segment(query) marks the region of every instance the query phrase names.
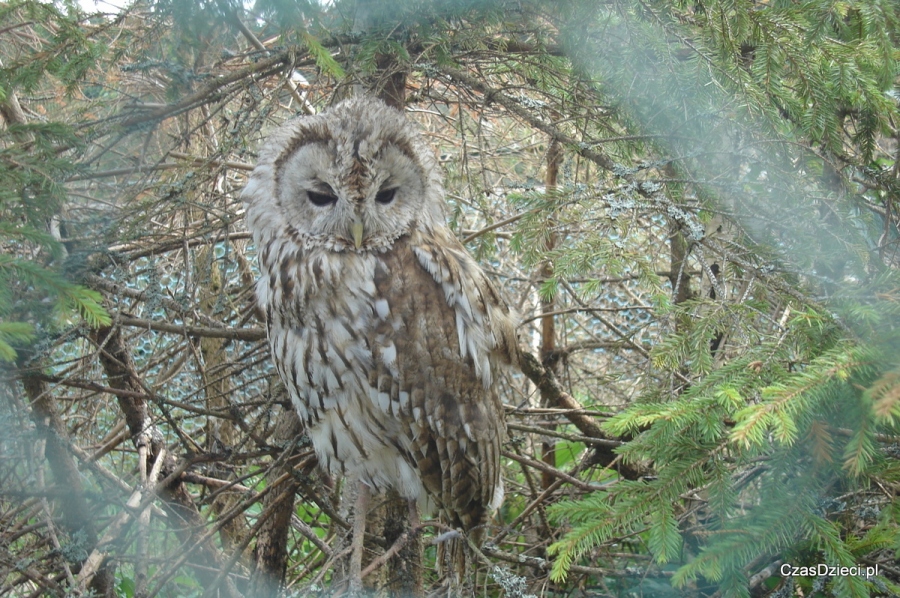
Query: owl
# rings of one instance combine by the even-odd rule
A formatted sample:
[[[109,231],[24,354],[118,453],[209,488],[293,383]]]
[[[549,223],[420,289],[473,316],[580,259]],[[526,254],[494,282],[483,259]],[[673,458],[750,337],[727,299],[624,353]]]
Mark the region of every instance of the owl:
[[[266,142],[243,194],[248,225],[258,248],[261,276],[257,284],[257,299],[265,312],[272,358],[313,443],[320,464],[331,473],[354,477],[377,492],[392,487],[424,509],[437,508],[450,525],[467,530],[477,529],[504,498],[499,459],[504,429],[502,406],[495,389],[499,366],[517,361],[515,318],[485,274],[446,226],[441,178],[431,151],[403,113],[373,98],[358,97],[343,102],[318,115],[301,117],[283,124]]]

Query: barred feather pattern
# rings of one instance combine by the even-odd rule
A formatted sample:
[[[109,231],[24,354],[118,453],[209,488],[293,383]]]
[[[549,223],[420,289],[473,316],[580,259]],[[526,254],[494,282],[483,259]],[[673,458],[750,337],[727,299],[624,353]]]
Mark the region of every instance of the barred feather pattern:
[[[342,103],[318,116],[300,118],[281,127],[269,140],[244,192],[248,223],[259,251],[261,273],[256,294],[266,313],[271,352],[278,371],[307,430],[322,466],[333,473],[356,477],[374,489],[396,488],[403,497],[417,500],[425,510],[436,506],[450,525],[473,531],[501,504],[500,447],[505,431],[502,408],[495,389],[499,366],[517,361],[515,318],[485,274],[446,227],[443,214],[443,194],[433,155],[401,113],[373,99],[359,98]]]

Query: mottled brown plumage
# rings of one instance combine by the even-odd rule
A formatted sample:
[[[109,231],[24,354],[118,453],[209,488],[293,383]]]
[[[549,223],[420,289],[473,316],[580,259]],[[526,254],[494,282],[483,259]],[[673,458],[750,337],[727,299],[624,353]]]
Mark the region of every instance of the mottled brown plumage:
[[[244,194],[249,226],[258,247],[262,274],[257,287],[258,300],[266,312],[273,359],[313,442],[321,464],[329,471],[357,477],[373,489],[395,487],[402,496],[436,506],[454,527],[476,529],[501,502],[500,445],[504,431],[502,408],[494,388],[498,365],[515,361],[517,350],[513,316],[483,272],[446,227],[439,174],[431,153],[404,115],[376,100],[356,97],[317,116],[299,118],[280,127],[266,143]]]

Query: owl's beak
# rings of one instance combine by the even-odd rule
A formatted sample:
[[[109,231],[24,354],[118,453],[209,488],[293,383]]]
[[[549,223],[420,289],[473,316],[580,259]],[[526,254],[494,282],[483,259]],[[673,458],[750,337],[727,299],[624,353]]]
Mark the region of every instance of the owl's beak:
[[[364,235],[364,226],[362,220],[357,216],[351,224],[350,229],[356,249],[360,248],[362,244]]]

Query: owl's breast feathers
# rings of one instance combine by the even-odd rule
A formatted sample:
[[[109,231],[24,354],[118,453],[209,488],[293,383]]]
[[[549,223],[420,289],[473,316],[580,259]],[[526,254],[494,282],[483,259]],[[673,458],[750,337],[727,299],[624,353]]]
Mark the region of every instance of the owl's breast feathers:
[[[415,230],[384,252],[276,251],[264,255],[259,294],[269,317],[270,343],[277,367],[312,439],[322,465],[333,471],[357,476],[376,488],[393,486],[404,496],[434,503],[449,516],[452,524],[469,529],[482,524],[488,512],[501,503],[500,445],[504,431],[502,406],[493,386],[499,364],[516,362],[517,350],[514,317],[479,267],[447,229],[438,227],[432,232]]]

